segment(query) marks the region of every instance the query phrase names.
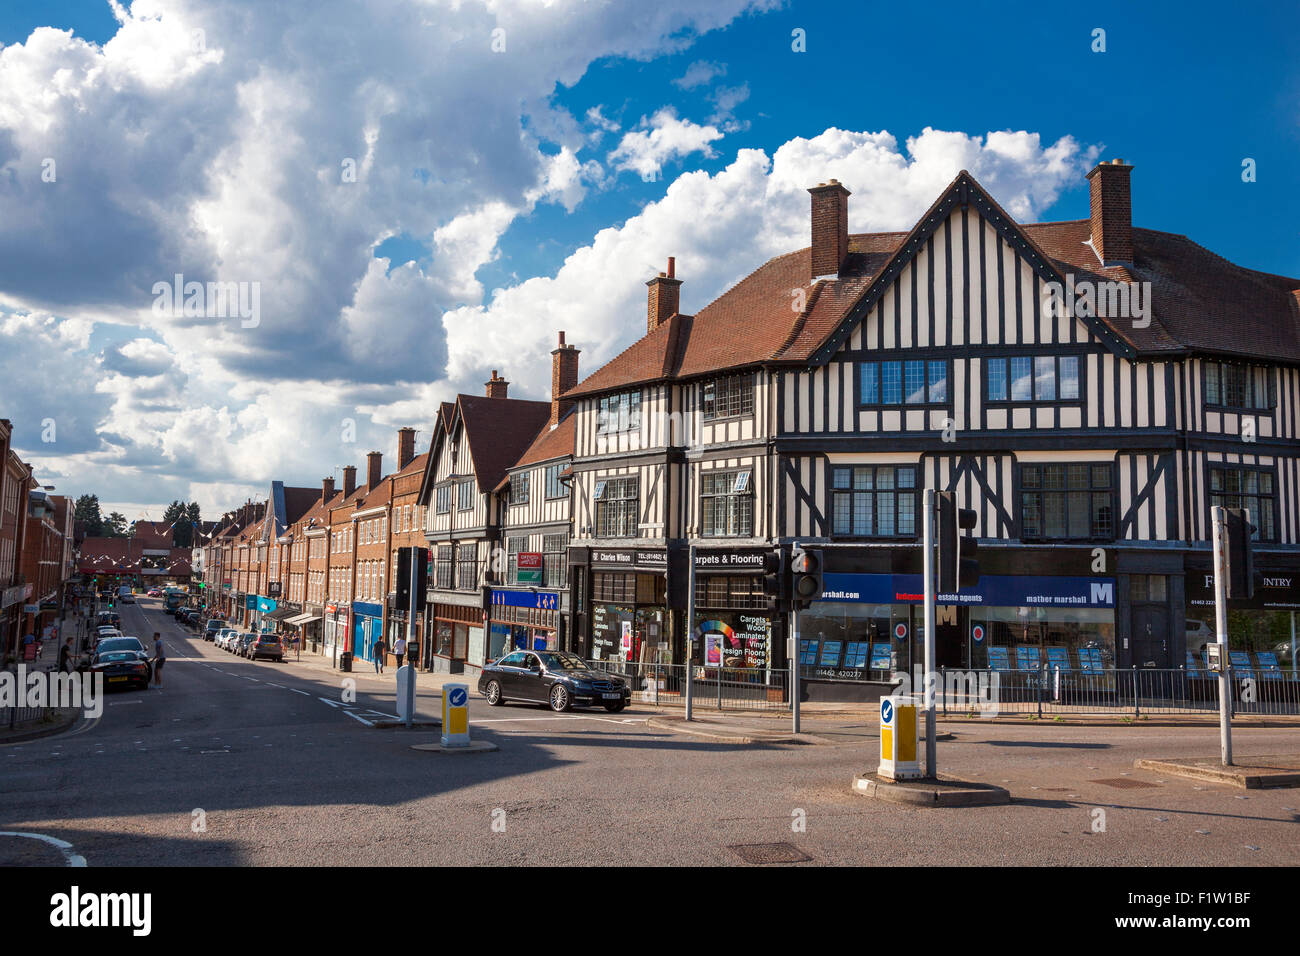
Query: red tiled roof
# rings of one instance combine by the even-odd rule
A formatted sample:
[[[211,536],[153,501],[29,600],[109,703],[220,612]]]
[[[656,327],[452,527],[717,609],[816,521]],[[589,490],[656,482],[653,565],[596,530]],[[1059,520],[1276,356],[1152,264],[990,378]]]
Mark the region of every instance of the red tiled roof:
[[[685,378],[743,366],[787,361],[806,362],[832,336],[911,235],[918,232],[953,189],[963,186],[988,194],[963,170],[910,232],[850,235],[849,254],[839,276],[809,284],[811,250],[807,247],[769,260],[695,315],[676,316],[639,340],[564,394],[568,399],[664,379]],[[1300,280],[1241,268],[1183,236],[1135,227],[1133,266],[1103,269],[1089,245],[1089,220],[1061,222],[1017,225],[1032,248],[1061,273],[1083,278],[1152,282],[1152,321],[1148,329],[1133,329],[1131,320],[1103,320],[1117,337],[1143,354],[1188,349],[1300,362]],[[798,315],[791,309],[793,289],[805,289],[805,310]],[[1013,222],[990,197],[989,201],[1008,223]]]
[[[550,415],[552,403],[517,399],[481,397],[461,394],[456,397],[460,416],[465,425],[479,490],[485,493],[495,488],[510,466],[517,461],[522,451],[528,447]]]
[[[510,470],[572,456],[574,450],[576,413],[571,408],[569,413],[553,428],[548,421],[516,462],[510,466]],[[508,486],[509,480],[507,475],[495,486],[494,491],[499,491]]]

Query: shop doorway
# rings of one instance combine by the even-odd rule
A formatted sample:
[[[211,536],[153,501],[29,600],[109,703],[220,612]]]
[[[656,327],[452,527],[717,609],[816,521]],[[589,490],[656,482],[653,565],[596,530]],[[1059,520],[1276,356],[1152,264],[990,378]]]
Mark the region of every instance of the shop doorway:
[[[1132,665],[1141,668],[1170,669],[1172,658],[1171,636],[1169,629],[1169,613],[1167,607],[1148,605],[1134,605],[1131,612],[1132,656]]]
[[[936,606],[935,648],[935,666],[939,668],[951,668],[958,669],[967,667],[965,650],[964,629],[959,623],[959,609],[955,606]],[[924,648],[921,652],[923,660]]]

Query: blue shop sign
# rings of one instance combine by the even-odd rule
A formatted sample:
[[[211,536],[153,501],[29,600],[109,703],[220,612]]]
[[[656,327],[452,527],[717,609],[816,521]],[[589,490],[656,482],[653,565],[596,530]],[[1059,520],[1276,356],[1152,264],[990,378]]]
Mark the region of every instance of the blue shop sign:
[[[255,610],[257,607],[257,599],[256,595],[245,595],[245,608],[249,610]]]
[[[353,611],[357,615],[379,618],[383,616],[383,609],[381,605],[373,603],[359,602],[354,602],[352,606]]]
[[[1115,604],[1115,579],[1111,577],[1089,577],[982,575],[976,588],[956,594],[938,594],[938,604],[1001,607],[1072,607],[1113,608]],[[826,573],[822,601],[879,604],[920,604],[924,602],[923,574],[860,574]]]
[[[518,607],[530,609],[555,610],[559,608],[560,600],[559,595],[555,593],[509,590],[498,590],[494,589],[491,593],[491,605],[496,606]]]
[[[264,614],[274,611],[277,607],[277,601],[273,599],[259,596],[256,599],[256,606],[258,611]]]

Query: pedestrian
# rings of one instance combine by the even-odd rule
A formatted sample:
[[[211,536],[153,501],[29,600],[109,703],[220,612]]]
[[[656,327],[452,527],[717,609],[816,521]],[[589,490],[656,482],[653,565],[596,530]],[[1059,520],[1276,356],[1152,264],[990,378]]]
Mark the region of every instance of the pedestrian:
[[[161,679],[162,669],[165,663],[165,649],[159,632],[154,632],[154,652],[153,667],[154,685],[159,689],[163,688]]]
[[[35,660],[38,653],[38,648],[36,638],[32,631],[29,629],[23,639],[23,658],[26,662]]]
[[[72,642],[72,638],[68,637],[60,648],[57,666],[59,672],[71,671]]]
[[[406,650],[406,641],[404,637],[399,636],[394,643],[393,650],[396,661],[396,665],[400,668],[403,664],[403,660]]]
[[[376,673],[383,673],[384,669],[386,646],[381,636],[373,645],[374,661]]]

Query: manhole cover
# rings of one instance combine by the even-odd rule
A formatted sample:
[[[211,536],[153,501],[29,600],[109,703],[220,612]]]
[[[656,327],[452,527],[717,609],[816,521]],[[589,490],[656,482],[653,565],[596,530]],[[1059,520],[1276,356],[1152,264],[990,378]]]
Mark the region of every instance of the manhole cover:
[[[1116,788],[1123,789],[1155,788],[1159,785],[1147,782],[1124,777],[1093,780],[1089,782],[1101,784]]]
[[[796,847],[787,843],[773,843],[769,844],[733,845],[728,847],[746,862],[752,864],[776,864],[806,862],[813,859]]]

